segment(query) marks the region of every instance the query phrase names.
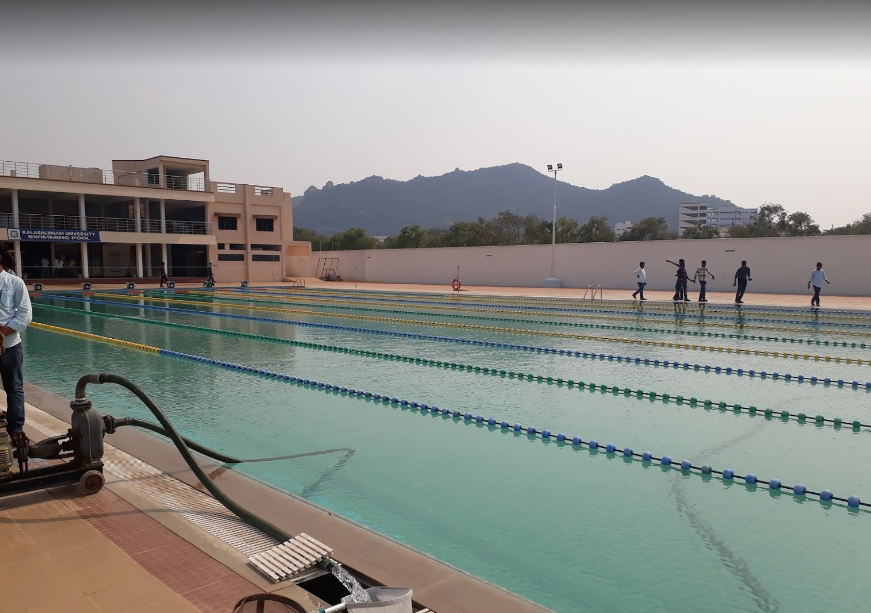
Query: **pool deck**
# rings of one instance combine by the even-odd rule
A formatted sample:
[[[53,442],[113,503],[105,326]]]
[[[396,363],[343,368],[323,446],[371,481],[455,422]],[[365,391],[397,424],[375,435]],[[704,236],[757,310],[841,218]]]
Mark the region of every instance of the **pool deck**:
[[[247,556],[184,517],[183,509],[168,507],[143,491],[134,480],[106,469],[107,485],[98,495],[82,497],[69,487],[54,488],[0,499],[0,611],[13,613],[86,612],[230,613],[234,604],[244,596],[267,591],[282,593],[305,604],[312,612],[325,603],[291,583],[270,584],[247,565]],[[291,495],[244,476],[201,460],[202,467],[230,496],[292,534],[307,532],[335,549],[333,557],[375,584],[413,587],[415,602],[438,613],[533,613],[547,610]],[[130,428],[107,437],[107,443],[189,487],[203,490],[171,445]],[[68,400],[27,384],[28,415],[69,420]],[[378,290],[454,294],[448,286],[333,282],[306,279],[307,288]],[[581,298],[584,289],[491,287],[468,287],[468,295]],[[809,295],[749,294],[744,302],[749,306],[809,307]],[[823,294],[824,308],[871,310],[871,297],[848,297]],[[604,289],[604,300],[630,300],[632,289]],[[709,292],[709,304],[733,304],[734,294]],[[52,433],[30,423],[27,432],[36,441]],[[648,291],[650,301],[671,302],[671,292]],[[201,284],[179,284],[177,288],[201,288]],[[82,289],[73,284],[52,289]],[[144,283],[136,289],[149,289],[158,286]],[[217,287],[238,287],[233,283]]]
[[[148,485],[106,465],[106,487],[94,496],[82,496],[71,486],[0,498],[0,611],[14,613],[94,612],[229,613],[242,597],[263,592],[277,592],[299,601],[312,611],[327,604],[290,582],[272,584],[247,565],[247,555],[185,518],[185,513],[209,514],[208,509],[170,507],[150,495]],[[332,557],[370,583],[412,588],[415,607],[426,607],[436,613],[544,613],[546,609],[285,492],[198,458],[205,472],[234,500],[291,534],[306,533],[335,549]],[[107,437],[105,442],[198,493],[204,490],[172,445],[129,427]],[[69,420],[69,400],[26,383],[29,438],[35,441],[55,433],[43,427],[46,420]]]
[[[417,292],[438,294],[512,296],[580,299],[588,291],[584,288],[552,288],[485,286],[463,286],[462,292],[454,292],[448,285],[368,283],[362,282],[329,282],[311,278],[305,278],[306,288],[293,289],[303,294],[306,289],[366,290],[371,291]],[[811,291],[799,294],[785,294],[755,293],[751,286],[746,293],[744,302],[746,306],[801,307],[810,307]],[[838,309],[871,310],[871,296],[841,296],[828,293],[829,288],[824,288],[821,297],[822,309]],[[604,300],[632,301],[632,287],[624,288],[602,288],[602,296]],[[734,292],[707,291],[708,305],[734,305]],[[649,302],[661,302],[672,303],[673,291],[662,291],[650,290],[644,292]],[[45,291],[58,290],[82,290],[81,283],[65,285],[48,286]],[[202,283],[180,283],[175,286],[179,289],[202,288]],[[698,287],[691,284],[689,290],[693,302],[697,303]],[[137,284],[136,289],[158,289],[158,284]],[[292,284],[275,282],[260,284],[271,287],[284,286],[289,289]],[[217,288],[239,287],[238,283],[216,283]],[[122,285],[95,285],[96,288],[125,289]]]

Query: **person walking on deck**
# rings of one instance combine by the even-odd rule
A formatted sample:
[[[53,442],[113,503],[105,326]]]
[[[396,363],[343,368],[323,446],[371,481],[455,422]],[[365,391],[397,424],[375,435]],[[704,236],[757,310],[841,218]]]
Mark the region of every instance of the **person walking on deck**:
[[[702,260],[700,265],[697,269],[694,276],[693,282],[699,281],[700,289],[698,302],[707,302],[706,295],[706,289],[707,275],[710,275],[711,279],[715,279],[714,274],[706,267],[706,260]]]
[[[738,304],[742,304],[748,281],[752,281],[750,269],[747,265],[747,261],[742,261],[741,267],[736,271],[733,284],[733,287],[737,287],[735,302]]]
[[[810,289],[812,285],[814,289],[814,294],[811,300],[811,306],[820,306],[820,292],[822,288],[822,283],[830,284],[825,272],[822,268],[822,262],[817,262],[816,267],[811,273],[807,288]]]
[[[640,300],[648,300],[643,296],[644,288],[646,284],[646,279],[645,262],[640,262],[639,267],[633,272],[636,276],[638,289],[632,295],[633,299],[640,295]]]
[[[690,301],[687,294],[687,290],[688,274],[686,270],[685,260],[682,258],[676,263],[670,260],[665,261],[677,266],[675,292],[673,299],[675,301]]]

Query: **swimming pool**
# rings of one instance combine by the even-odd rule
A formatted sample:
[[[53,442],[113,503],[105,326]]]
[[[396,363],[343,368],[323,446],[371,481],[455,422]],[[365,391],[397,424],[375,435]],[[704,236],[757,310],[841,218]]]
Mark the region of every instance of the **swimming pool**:
[[[866,579],[871,518],[865,508],[792,493],[793,484],[871,500],[866,484],[871,391],[871,319],[864,313],[713,306],[628,303],[355,291],[254,289],[117,292],[43,292],[33,303],[36,323],[163,349],[159,354],[33,326],[26,334],[27,380],[67,397],[81,373],[104,371],[125,375],[151,393],[184,435],[237,456],[275,455],[346,446],[356,452],[345,462],[331,454],[246,467],[242,470],[559,612],[592,611],[817,611],[862,607],[871,595]],[[102,387],[89,391],[98,410],[146,418],[141,405],[121,391]],[[718,475],[725,469],[783,482],[781,491]],[[713,474],[679,468],[685,458],[695,467],[711,465]],[[667,454],[676,463],[663,467],[660,458]]]

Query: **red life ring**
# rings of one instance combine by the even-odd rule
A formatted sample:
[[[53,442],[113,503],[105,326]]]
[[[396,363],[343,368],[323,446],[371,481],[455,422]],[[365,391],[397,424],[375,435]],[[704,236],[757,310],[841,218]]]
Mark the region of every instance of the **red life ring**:
[[[461,283],[459,279],[460,278],[455,278],[452,283],[452,287],[454,291],[459,291],[461,287]]]

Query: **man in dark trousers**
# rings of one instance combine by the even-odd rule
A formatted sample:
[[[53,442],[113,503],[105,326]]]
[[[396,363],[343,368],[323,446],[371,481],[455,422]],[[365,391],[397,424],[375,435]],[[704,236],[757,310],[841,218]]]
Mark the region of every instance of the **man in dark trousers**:
[[[676,277],[675,294],[673,298],[674,301],[689,301],[687,290],[688,274],[686,270],[685,261],[682,257],[677,263],[667,259],[666,262],[671,263],[677,267]]]
[[[736,272],[735,275],[733,285],[737,287],[735,302],[738,304],[744,303],[742,299],[746,290],[747,282],[753,280],[750,276],[750,269],[747,265],[747,261],[742,261],[741,266]]]
[[[643,292],[646,284],[646,279],[645,262],[640,262],[639,267],[633,272],[636,274],[637,282],[638,289],[632,295],[634,300],[640,293],[640,300],[647,300],[644,296]]]
[[[6,396],[7,409],[2,419],[13,445],[18,451],[19,464],[24,465],[27,461],[27,450],[29,442],[23,430],[25,419],[25,406],[22,370],[23,356],[20,334],[32,321],[32,309],[28,291],[23,280],[14,274],[15,261],[12,253],[6,250],[0,257],[0,377]]]
[[[164,283],[168,283],[168,277],[166,271],[166,267],[165,262],[161,262],[160,281],[160,287],[162,288],[164,285]]]
[[[816,268],[811,273],[808,285],[809,290],[813,284],[814,292],[811,302],[811,306],[820,306],[820,293],[823,281],[827,284],[831,283],[827,278],[825,271],[822,268],[822,263],[817,261]]]
[[[206,284],[211,287],[215,285],[215,281],[213,273],[213,265],[209,261],[207,269],[207,277]]]
[[[710,275],[711,279],[715,279],[714,275],[706,265],[706,260],[702,260],[700,266],[698,267],[694,276],[693,283],[698,280],[700,287],[699,302],[707,302],[706,295],[706,289],[707,275]]]

